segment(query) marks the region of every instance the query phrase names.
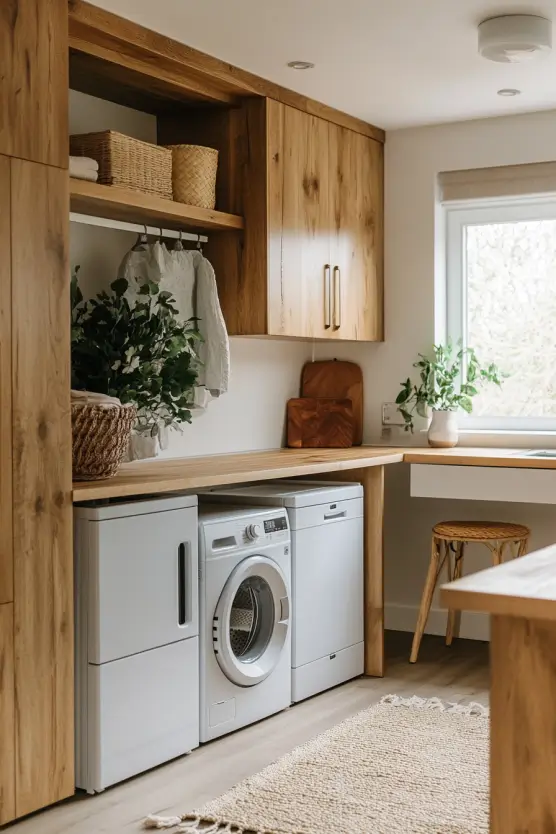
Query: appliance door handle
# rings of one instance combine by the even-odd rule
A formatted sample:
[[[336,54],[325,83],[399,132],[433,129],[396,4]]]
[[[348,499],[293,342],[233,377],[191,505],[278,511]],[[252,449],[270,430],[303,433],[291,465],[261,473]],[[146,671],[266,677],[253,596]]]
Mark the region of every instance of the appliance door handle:
[[[341,326],[342,311],[341,310],[341,276],[340,267],[336,265],[334,268],[334,280],[333,284],[334,300],[334,329],[338,330]]]
[[[325,264],[324,269],[324,325],[325,329],[329,329],[331,326],[331,286],[330,271],[331,269],[330,264]]]
[[[290,617],[290,602],[288,597],[282,597],[280,600],[280,622],[287,622]]]
[[[336,513],[332,513],[324,514],[324,519],[327,520],[332,520],[341,518],[345,518],[347,515],[347,511],[343,510],[345,511],[340,511]]]
[[[188,589],[192,588],[192,579],[191,574],[192,570],[191,549],[189,542],[181,542],[178,547],[177,581],[178,585],[178,626],[184,626],[191,620],[191,600],[188,594]]]

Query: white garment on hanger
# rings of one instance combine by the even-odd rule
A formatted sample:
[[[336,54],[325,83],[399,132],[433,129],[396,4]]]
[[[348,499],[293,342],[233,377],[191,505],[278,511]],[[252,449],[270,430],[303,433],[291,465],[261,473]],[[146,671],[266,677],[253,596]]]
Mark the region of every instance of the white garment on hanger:
[[[229,340],[218,297],[215,274],[211,264],[200,252],[181,249],[168,250],[164,243],[146,244],[144,249],[132,250],[125,256],[119,270],[119,277],[125,278],[130,284],[125,296],[132,305],[138,299],[138,287],[147,280],[153,281],[160,285],[160,289],[171,293],[175,299],[179,319],[182,323],[194,316],[198,317],[198,327],[204,341],[199,345],[198,352],[202,365],[199,375],[199,386],[195,391],[195,407],[204,409],[211,398],[226,393],[228,389],[230,364]]]

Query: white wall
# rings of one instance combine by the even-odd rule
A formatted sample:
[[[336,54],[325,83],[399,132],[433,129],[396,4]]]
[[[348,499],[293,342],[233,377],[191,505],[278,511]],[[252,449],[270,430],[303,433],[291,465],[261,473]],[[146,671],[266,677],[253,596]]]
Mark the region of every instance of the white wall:
[[[443,256],[440,241],[435,245],[436,185],[438,172],[444,171],[555,160],[556,156],[556,111],[491,119],[388,132],[386,144],[386,246],[386,343],[379,345],[346,345],[336,350],[338,356],[359,362],[364,367],[366,407],[366,439],[371,442],[380,436],[380,403],[393,400],[399,389],[399,382],[409,374],[417,352],[429,349],[435,336],[435,272],[437,279]],[[386,574],[386,595],[389,621],[392,626],[413,629],[429,556],[431,527],[434,522],[451,518],[469,518],[514,519],[532,526],[534,548],[556,541],[556,517],[552,508],[521,504],[501,506],[493,503],[442,501],[410,499],[408,466],[390,468],[387,479]],[[469,615],[463,622],[462,634],[486,634],[478,615]],[[488,552],[477,550],[469,561],[471,570],[486,565]],[[431,618],[431,631],[443,627],[443,618],[439,613]],[[401,435],[396,442],[406,442],[408,437]]]
[[[287,399],[299,394],[299,383],[302,365],[310,357],[311,347],[307,342],[231,338],[231,376],[229,392],[210,404],[206,412],[194,418],[192,425],[185,425],[182,433],[173,433],[165,456],[186,456],[271,448],[282,445],[284,440],[285,406]],[[119,263],[137,238],[134,234],[71,223],[71,266],[79,264],[81,284],[87,296],[106,287],[115,279]],[[147,141],[156,141],[156,122],[155,117],[72,91],[70,97],[70,133],[80,133],[111,128]]]

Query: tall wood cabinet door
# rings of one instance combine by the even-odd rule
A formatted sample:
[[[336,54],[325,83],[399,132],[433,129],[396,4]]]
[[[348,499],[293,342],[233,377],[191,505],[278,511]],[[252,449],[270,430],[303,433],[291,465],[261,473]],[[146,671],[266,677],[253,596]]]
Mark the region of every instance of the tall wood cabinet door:
[[[333,222],[331,262],[332,266],[333,332],[337,338],[366,341],[379,341],[383,339],[383,144],[347,129],[330,124],[330,165],[334,175],[331,182]]]
[[[11,162],[11,193],[13,424],[14,647],[16,712],[16,812],[19,817],[71,795],[74,791],[73,652],[73,562],[72,545],[70,379],[70,325],[68,244],[69,207],[67,171],[14,158]]]
[[[13,550],[12,527],[12,403],[11,328],[11,267],[10,244],[10,161],[8,157],[0,156],[0,405],[0,594],[0,604],[13,600]]]
[[[14,738],[14,675],[13,652],[13,603],[0,604],[0,826],[15,818],[15,761]]]
[[[269,273],[268,314],[268,331],[270,335],[301,337],[326,338],[330,330],[328,318],[328,289],[330,278],[330,234],[331,221],[328,123],[288,106],[271,103],[273,107],[283,109],[283,145],[281,158],[274,153],[270,162],[269,174],[271,259]],[[277,244],[280,248],[278,262],[276,252]]]
[[[67,115],[68,65],[68,0],[0,0],[0,153],[60,167],[68,168],[68,119]]]

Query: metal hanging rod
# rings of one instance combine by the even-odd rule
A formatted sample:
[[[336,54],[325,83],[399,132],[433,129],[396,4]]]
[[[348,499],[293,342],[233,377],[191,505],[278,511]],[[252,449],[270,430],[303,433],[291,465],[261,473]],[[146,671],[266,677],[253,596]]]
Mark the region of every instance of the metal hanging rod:
[[[70,212],[70,222],[74,222],[124,231],[147,234],[152,236],[177,239],[202,243],[206,243],[209,239],[205,236],[182,231],[178,231],[157,227],[114,220],[106,218],[72,212]]]

